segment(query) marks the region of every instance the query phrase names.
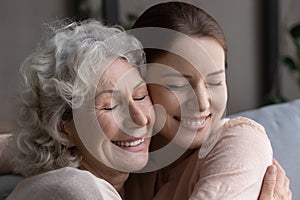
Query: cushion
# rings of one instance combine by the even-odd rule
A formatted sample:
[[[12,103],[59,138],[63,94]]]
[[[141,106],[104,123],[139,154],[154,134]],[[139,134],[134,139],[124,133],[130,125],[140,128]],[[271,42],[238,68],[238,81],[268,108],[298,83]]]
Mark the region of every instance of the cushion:
[[[15,187],[18,182],[22,179],[22,177],[18,175],[6,174],[0,176],[0,200],[5,200],[6,198],[12,191]]]
[[[284,169],[285,169],[286,173],[290,180],[290,186],[293,193],[293,199],[300,199],[300,143],[300,99],[289,102],[267,106],[257,109],[243,112],[232,115],[229,117],[240,116],[244,116],[252,119],[258,122],[263,125],[267,133],[272,145],[275,159],[277,159]]]

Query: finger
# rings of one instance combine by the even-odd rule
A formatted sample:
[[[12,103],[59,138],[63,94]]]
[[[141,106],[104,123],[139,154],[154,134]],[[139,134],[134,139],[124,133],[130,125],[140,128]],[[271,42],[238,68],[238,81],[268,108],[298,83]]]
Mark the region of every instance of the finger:
[[[272,165],[267,168],[267,171],[264,177],[263,183],[260,195],[259,200],[268,200],[273,199],[273,196],[276,183],[277,173],[277,167],[274,165]]]
[[[285,181],[284,182],[284,186],[285,188],[289,188],[290,184],[290,182],[289,178],[286,177]]]
[[[273,166],[274,164],[277,168],[277,171],[281,171],[284,175],[285,177],[285,171],[281,166],[277,160],[273,159]]]
[[[286,176],[285,170],[284,170],[278,162],[274,159],[273,160],[273,165],[275,165],[277,169],[277,175],[275,189],[275,193],[281,194],[280,190],[281,191],[283,191],[283,187],[285,187],[287,189],[290,187],[286,187],[285,184],[286,179],[289,179]]]
[[[273,159],[273,163],[277,168],[277,179],[274,191],[274,195],[275,199],[280,199],[291,200],[292,198],[292,193],[289,187],[290,185],[290,181],[288,177],[287,178],[286,173],[285,171],[277,161]]]
[[[288,192],[288,199],[291,200],[292,200],[292,193],[290,189]]]

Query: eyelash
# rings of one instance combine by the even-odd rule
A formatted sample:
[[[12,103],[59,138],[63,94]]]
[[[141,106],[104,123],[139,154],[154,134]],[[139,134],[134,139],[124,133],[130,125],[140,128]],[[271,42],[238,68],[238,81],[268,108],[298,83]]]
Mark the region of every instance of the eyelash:
[[[223,81],[220,81],[216,83],[210,82],[212,83],[207,83],[208,86],[217,87],[218,86],[222,86],[223,85]],[[180,86],[176,85],[167,85],[167,87],[169,87],[171,89],[180,89],[185,87],[187,85],[178,85]]]
[[[134,98],[135,101],[141,101],[145,99],[147,95],[145,95],[143,96],[138,98]]]
[[[103,108],[103,110],[108,111],[114,110],[114,109],[118,107],[119,104],[115,104],[114,106],[110,107]],[[147,95],[145,95],[139,98],[134,98],[135,101],[141,101],[145,99]]]
[[[212,86],[222,86],[224,84],[222,83],[224,82],[220,81],[216,83],[207,83],[207,85]]]
[[[113,109],[117,108],[118,104],[115,105],[111,107],[102,108],[104,109],[102,110],[108,111],[115,110]]]
[[[178,89],[183,88],[187,85],[166,85],[167,87],[173,89]]]

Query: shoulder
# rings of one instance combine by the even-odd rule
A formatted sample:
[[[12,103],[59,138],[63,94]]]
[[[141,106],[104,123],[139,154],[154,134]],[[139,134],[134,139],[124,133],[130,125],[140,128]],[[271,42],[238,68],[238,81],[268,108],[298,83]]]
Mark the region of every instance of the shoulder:
[[[102,179],[98,178],[89,172],[70,167],[66,167],[41,174],[35,176],[29,177],[21,181],[13,192],[8,199],[24,199],[25,196],[29,199],[64,199],[68,200],[91,199],[121,199],[117,192],[109,183]]]
[[[244,117],[237,117],[230,119],[225,122],[223,126],[223,132],[228,130],[233,129],[237,127],[246,127],[250,128],[255,129],[260,132],[263,133],[265,133],[265,130],[263,126],[251,119]]]
[[[243,150],[247,152],[248,151],[253,153],[257,150],[265,150],[262,152],[268,152],[272,153],[271,145],[267,135],[263,126],[251,119],[243,117],[235,117],[237,118],[230,119],[225,122],[220,129],[219,138],[215,148],[231,148],[238,149],[238,151]]]
[[[252,148],[254,147],[250,145],[254,145],[258,147],[262,145],[262,148],[270,148],[271,150],[271,146],[270,141],[267,135],[263,126],[251,119],[243,117],[235,117],[237,118],[230,119],[226,121],[223,125],[220,130],[220,137],[218,141],[218,143],[222,143],[222,145],[226,144],[230,145],[231,143],[240,146],[239,144],[244,144],[243,149]]]
[[[223,156],[221,160],[224,161],[231,161],[233,162],[237,160],[250,164],[249,161],[255,161],[268,160],[270,163],[272,156],[272,149],[270,141],[267,136],[265,130],[262,125],[250,119],[243,117],[236,117],[238,118],[229,119],[224,122],[220,127],[218,131],[219,133],[214,135],[218,138],[214,146],[208,154],[208,158],[213,158],[213,160],[217,157]]]
[[[272,162],[272,148],[264,129],[261,125],[250,119],[242,117],[231,119],[225,119],[214,133],[213,138],[217,138],[206,155],[200,158],[201,148],[198,156],[200,157],[197,167],[198,177],[193,186],[191,197],[195,199],[256,199],[259,193],[262,180],[266,169]]]
[[[13,158],[11,158],[13,150],[12,152],[13,145],[12,144],[13,136],[11,133],[7,133],[3,134],[0,132],[0,169],[0,173],[5,173],[10,172],[12,171],[12,167],[10,163],[12,159]],[[1,126],[0,128],[1,130]]]
[[[240,143],[240,141],[249,140],[249,141],[254,140],[254,141],[262,139],[264,143],[269,147],[270,143],[266,133],[264,127],[258,123],[248,118],[242,117],[235,117],[237,118],[230,119],[226,118],[219,121],[215,128],[210,134],[199,150],[199,158],[203,158],[207,156],[213,150],[220,147],[225,148],[227,144],[231,146],[235,143]]]
[[[271,164],[272,156],[273,154],[271,144],[263,127],[258,123],[250,119],[243,117],[239,117],[231,119],[225,119],[221,121],[217,129],[212,132],[204,143],[201,147],[199,151],[198,157],[205,160],[206,163],[215,163],[219,164],[224,163],[236,163],[237,160],[240,164],[251,165],[255,163],[263,162],[268,161],[268,164]]]

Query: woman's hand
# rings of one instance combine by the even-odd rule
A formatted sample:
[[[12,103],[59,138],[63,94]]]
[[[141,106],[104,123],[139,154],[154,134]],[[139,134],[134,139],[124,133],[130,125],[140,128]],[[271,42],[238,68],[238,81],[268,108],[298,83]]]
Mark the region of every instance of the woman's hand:
[[[267,170],[264,178],[262,187],[261,192],[259,198],[259,200],[291,200],[292,198],[292,193],[289,187],[289,180],[285,173],[285,171],[275,159],[273,159],[273,165],[269,166]]]

